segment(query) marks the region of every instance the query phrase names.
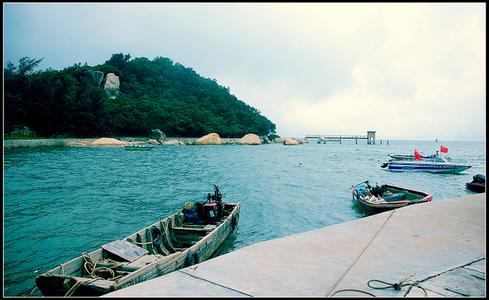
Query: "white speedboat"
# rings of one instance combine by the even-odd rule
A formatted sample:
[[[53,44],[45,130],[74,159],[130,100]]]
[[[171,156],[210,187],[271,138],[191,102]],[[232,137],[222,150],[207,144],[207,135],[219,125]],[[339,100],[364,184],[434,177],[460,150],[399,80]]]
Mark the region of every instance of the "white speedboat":
[[[436,157],[432,158],[423,158],[419,160],[411,160],[407,159],[403,160],[392,159],[385,163],[381,165],[382,168],[386,168],[391,171],[421,171],[437,173],[449,173],[454,174],[462,172],[470,168],[472,166],[468,165],[456,164],[452,163],[450,159],[445,157]]]

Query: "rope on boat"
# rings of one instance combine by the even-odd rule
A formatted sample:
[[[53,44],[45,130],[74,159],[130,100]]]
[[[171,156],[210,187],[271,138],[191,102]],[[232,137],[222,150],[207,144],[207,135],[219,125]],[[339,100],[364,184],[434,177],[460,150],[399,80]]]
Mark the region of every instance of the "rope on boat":
[[[93,278],[99,278],[106,279],[96,274],[98,272],[108,271],[111,274],[110,279],[113,279],[115,277],[115,273],[113,269],[117,268],[118,267],[123,264],[117,262],[110,259],[106,259],[101,262],[106,263],[113,265],[109,267],[97,267],[97,264],[102,261],[93,262],[90,256],[90,255],[85,252],[82,255],[84,262],[83,267],[87,274],[88,274]]]
[[[64,296],[65,297],[72,296],[74,293],[81,285],[85,284],[90,284],[96,281],[97,280],[102,279],[104,278],[97,277],[95,278],[93,278],[85,282],[81,281],[77,281],[66,293]]]
[[[424,291],[425,296],[428,296],[427,291],[423,287],[418,284],[421,282],[414,280],[409,280],[414,274],[396,283],[391,283],[376,279],[369,280],[367,283],[368,286],[373,289],[382,289],[393,288],[399,292],[403,286],[409,286],[408,290],[404,296],[408,294],[413,287],[419,288]],[[342,289],[336,291],[330,296],[333,296],[338,293],[346,291],[353,291],[363,293],[369,295],[373,297],[378,297],[371,293],[362,290],[356,289]],[[375,285],[371,285],[375,282],[382,284],[384,286]]]
[[[133,243],[141,245],[153,244],[152,240],[151,242],[141,242],[133,241]]]
[[[120,275],[116,277],[113,268],[118,268],[121,264],[117,262],[110,259],[105,259],[101,262],[112,264],[114,266],[106,267],[97,267],[97,264],[102,261],[93,262],[89,254],[83,251],[82,257],[84,261],[83,268],[86,273],[90,275],[91,279],[84,282],[82,281],[78,281],[65,293],[64,297],[72,296],[78,288],[82,285],[87,285],[92,283],[98,280],[102,279],[106,279],[96,274],[97,272],[106,271],[110,272],[110,276],[109,280],[114,279],[120,277]]]
[[[39,288],[37,286],[36,284],[29,294],[29,296],[32,296],[35,290]]]
[[[64,268],[63,264],[60,264],[60,265],[62,272],[63,277],[65,274]]]

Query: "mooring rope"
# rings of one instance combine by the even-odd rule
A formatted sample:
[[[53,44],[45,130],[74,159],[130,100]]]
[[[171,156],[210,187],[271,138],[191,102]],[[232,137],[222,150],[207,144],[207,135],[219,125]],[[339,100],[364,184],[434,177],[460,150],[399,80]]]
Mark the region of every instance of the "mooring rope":
[[[141,245],[144,245],[153,244],[152,240],[151,242],[141,242],[133,241],[133,243]]]
[[[106,259],[102,261],[98,261],[94,263],[93,262],[89,254],[88,254],[84,252],[82,255],[84,262],[83,266],[86,273],[90,275],[90,277],[95,278],[100,278],[105,279],[102,277],[97,275],[96,273],[106,271],[110,273],[110,278],[114,278],[115,277],[115,273],[113,269],[114,269],[118,267],[123,264],[117,262],[110,259]],[[112,266],[106,267],[97,267],[97,264],[102,263],[100,262],[109,264]]]
[[[37,285],[35,286],[34,287],[29,294],[29,296],[33,296],[31,295],[35,292],[34,291],[38,289]]]
[[[402,280],[396,283],[391,283],[384,281],[376,279],[369,280],[366,285],[373,289],[385,289],[392,288],[395,290],[400,291],[403,286],[409,286],[409,288],[404,296],[408,294],[413,287],[419,288],[424,291],[425,296],[428,296],[427,291],[423,287],[419,285],[419,281],[413,280],[408,280],[416,274],[413,274]],[[342,289],[334,292],[331,297],[340,292],[349,291],[353,291],[362,293],[367,294],[374,297],[378,297],[371,293],[362,290],[356,289]],[[382,284],[382,286],[376,285],[376,286],[371,284],[375,282]]]
[[[104,279],[100,277],[96,277],[84,282],[82,281],[78,281],[68,290],[64,296],[65,297],[72,296],[74,293],[81,285],[85,284],[90,284],[96,281],[97,280],[102,279]]]
[[[95,273],[105,271],[110,274],[109,280],[116,278],[115,273],[112,269],[120,266],[121,264],[115,261],[108,259],[102,261],[98,261],[94,263],[89,254],[83,251],[82,256],[84,261],[83,268],[87,274],[92,278],[86,281],[78,281],[65,293],[64,297],[72,296],[75,292],[81,285],[85,285],[90,284],[98,280],[105,279],[105,278],[98,275]],[[97,264],[101,262],[108,263],[113,265],[109,267],[97,267]]]

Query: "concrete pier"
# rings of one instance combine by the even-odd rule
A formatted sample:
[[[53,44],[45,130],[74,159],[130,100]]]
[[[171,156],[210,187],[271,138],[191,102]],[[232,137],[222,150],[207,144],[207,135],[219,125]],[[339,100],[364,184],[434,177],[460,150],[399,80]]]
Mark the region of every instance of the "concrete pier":
[[[428,296],[442,297],[463,296],[485,297],[486,251],[486,193],[418,204],[315,230],[251,245],[187,268],[105,295],[109,297],[130,297],[151,296],[155,297],[186,296],[220,297],[281,296],[333,296],[337,297],[350,296],[370,297],[361,291],[384,297],[425,296],[424,289]],[[403,286],[399,291],[392,288],[374,289],[366,285],[369,280],[376,279],[391,283],[397,283],[408,277],[422,287]]]

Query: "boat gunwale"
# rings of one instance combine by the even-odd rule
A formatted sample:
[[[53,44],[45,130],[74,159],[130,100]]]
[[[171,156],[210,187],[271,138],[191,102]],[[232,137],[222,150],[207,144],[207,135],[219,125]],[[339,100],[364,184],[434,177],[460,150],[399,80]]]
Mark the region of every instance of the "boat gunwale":
[[[389,184],[384,184],[381,186],[407,191],[411,193],[419,195],[424,197],[420,199],[412,201],[413,200],[406,200],[396,201],[377,203],[371,203],[364,200],[359,197],[357,193],[355,187],[352,192],[354,199],[367,206],[371,208],[398,208],[413,204],[422,203],[428,202],[432,200],[432,195],[428,193],[408,188],[406,188]],[[354,186],[356,187],[362,183],[360,183]],[[368,194],[371,194],[370,190]]]
[[[145,272],[149,269],[158,264],[165,265],[170,265],[179,259],[188,255],[188,252],[194,252],[202,247],[203,244],[213,240],[217,232],[227,225],[232,224],[232,220],[237,214],[239,219],[240,206],[240,202],[223,202],[223,206],[228,205],[232,206],[233,208],[225,218],[221,220],[219,225],[207,232],[194,244],[181,251],[177,251],[147,264],[134,271],[127,274],[115,280],[100,279],[95,282],[101,282],[110,283],[108,285],[111,291],[123,288],[122,285],[126,284],[136,279],[140,276],[144,276]],[[83,259],[83,254],[82,254],[43,273],[36,277],[36,282],[38,277],[53,277],[73,279],[78,280],[78,278],[87,279],[86,277],[71,275],[75,272],[83,268],[83,264],[79,267],[75,266],[78,264],[77,260]],[[159,227],[160,223],[169,219],[174,220],[175,215],[180,214],[176,212],[141,229],[119,240],[126,240],[155,226]],[[103,250],[101,244],[97,249],[87,252],[90,256],[97,255],[103,258]],[[76,267],[72,273],[68,274],[64,274],[64,266],[74,266]],[[230,233],[237,228],[232,226],[231,230],[223,240],[227,238]],[[56,273],[60,271],[63,271],[63,273]],[[172,225],[172,231],[174,226]]]

